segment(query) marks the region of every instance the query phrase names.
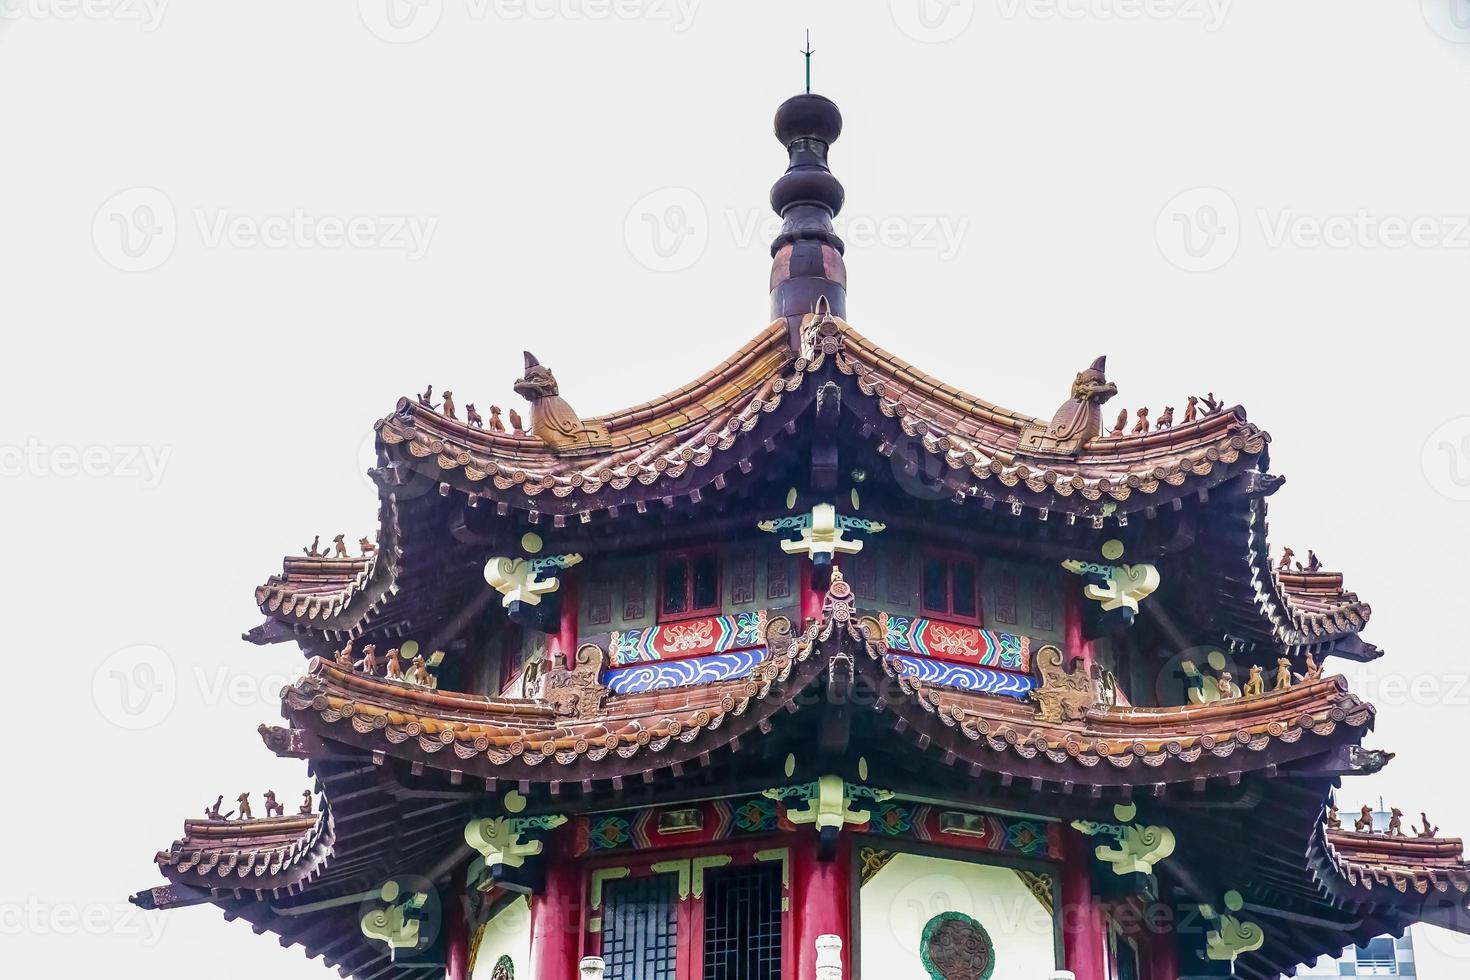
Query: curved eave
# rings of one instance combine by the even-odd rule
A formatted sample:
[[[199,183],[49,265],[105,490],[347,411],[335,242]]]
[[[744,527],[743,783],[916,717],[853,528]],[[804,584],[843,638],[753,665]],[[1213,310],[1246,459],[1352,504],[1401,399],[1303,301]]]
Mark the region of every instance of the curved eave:
[[[1340,901],[1394,909],[1416,916],[1422,908],[1457,909],[1457,923],[1449,927],[1470,932],[1470,868],[1463,860],[1463,841],[1454,838],[1430,839],[1389,837],[1381,834],[1366,834],[1323,828],[1313,842],[1312,865],[1325,886]]]
[[[172,886],[205,890],[214,898],[252,896],[256,898],[291,896],[305,890],[320,874],[336,839],[330,813],[325,811],[315,816],[297,816],[237,821],[188,820],[185,824],[183,837],[155,859]]]
[[[878,658],[884,676],[908,695],[881,700],[878,706],[898,719],[901,729],[923,750],[940,754],[946,763],[969,763],[974,771],[1000,773],[1005,781],[1028,779],[1068,791],[1081,787],[1194,784],[1222,778],[1236,784],[1244,773],[1288,771],[1294,764],[1360,741],[1373,726],[1374,708],[1349,693],[1344,679],[1331,678],[1254,698],[1175,708],[1122,708],[1089,710],[1081,722],[1039,723],[1029,705],[1008,698],[932,686],[903,675],[887,657]]]
[[[331,662],[313,659],[305,676],[284,691],[283,714],[292,725],[321,739],[415,764],[490,779],[511,779],[542,783],[610,777],[626,760],[646,756],[639,771],[671,768],[735,744],[750,731],[770,732],[775,714],[796,708],[793,694],[814,681],[825,661],[810,654],[815,647],[809,637],[796,643],[790,653],[770,659],[750,678],[631,695],[609,695],[598,713],[583,717],[559,716],[548,706],[534,701],[442,693],[348,671]]]

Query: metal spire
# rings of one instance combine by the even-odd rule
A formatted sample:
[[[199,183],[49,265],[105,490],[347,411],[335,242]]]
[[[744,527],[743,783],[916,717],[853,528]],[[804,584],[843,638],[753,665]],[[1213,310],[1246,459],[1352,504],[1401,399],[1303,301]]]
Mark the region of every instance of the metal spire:
[[[805,57],[805,71],[806,79],[805,90],[809,95],[811,91],[811,57],[815,50],[811,47],[810,34],[809,28],[806,32],[806,48],[801,52]]]

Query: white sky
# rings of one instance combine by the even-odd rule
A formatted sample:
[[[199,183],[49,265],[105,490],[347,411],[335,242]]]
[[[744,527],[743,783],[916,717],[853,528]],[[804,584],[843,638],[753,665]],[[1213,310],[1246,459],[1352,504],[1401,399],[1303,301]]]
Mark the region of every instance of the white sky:
[[[1369,638],[1390,652],[1361,689],[1380,705],[1376,744],[1402,753],[1384,775],[1348,786],[1346,802],[1383,795],[1414,815],[1425,808],[1446,833],[1470,833],[1461,745],[1469,701],[1461,605],[1470,490],[1470,410],[1465,393],[1470,37],[1468,0],[1383,3],[1133,0],[924,0],[867,3],[517,0],[434,0],[394,34],[383,3],[0,0],[0,285],[4,564],[12,671],[0,930],[10,966],[222,976],[324,977],[323,969],[205,908],[169,915],[161,944],[119,903],[160,879],[148,860],[217,794],[274,788],[293,806],[305,772],[266,753],[253,729],[280,716],[272,696],[300,661],[290,648],[253,649],[237,636],[258,621],[251,590],[316,533],[370,533],[375,501],[362,472],[371,422],[429,381],[469,402],[510,404],[522,346],[534,348],[585,416],[670,390],[728,355],[767,323],[767,190],[785,163],[769,127],[775,105],[799,88],[801,29],[814,29],[816,89],[839,101],[848,126],[831,159],[848,192],[850,321],[886,348],[987,398],[1040,415],[1052,412],[1078,369],[1103,351],[1122,393],[1111,407],[1174,404],[1205,388],[1244,405],[1273,436],[1273,468],[1290,479],[1272,502],[1274,542],[1317,551],[1375,606]],[[137,644],[171,677],[142,731],[126,731],[115,678]],[[299,211],[308,230],[277,248],[250,237]],[[654,250],[648,220],[691,232],[673,252]],[[1458,976],[1467,953],[1432,975],[1435,945],[1421,945],[1421,976]],[[331,247],[334,223],[357,217],[359,245]],[[133,454],[167,454],[159,480],[140,473]],[[427,250],[402,248],[398,224],[427,231]],[[57,475],[89,446],[95,475]]]

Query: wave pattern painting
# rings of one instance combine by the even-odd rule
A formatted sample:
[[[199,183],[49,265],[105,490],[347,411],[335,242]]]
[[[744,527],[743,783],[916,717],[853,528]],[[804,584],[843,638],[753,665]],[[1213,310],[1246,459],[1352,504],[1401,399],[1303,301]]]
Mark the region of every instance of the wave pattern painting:
[[[736,652],[682,660],[658,662],[610,670],[604,676],[604,684],[614,694],[639,693],[748,677],[768,655],[767,649],[759,648]]]
[[[949,663],[930,658],[890,655],[891,661],[899,665],[901,673],[935,685],[977,692],[1004,695],[1024,700],[1037,685],[1032,676]]]

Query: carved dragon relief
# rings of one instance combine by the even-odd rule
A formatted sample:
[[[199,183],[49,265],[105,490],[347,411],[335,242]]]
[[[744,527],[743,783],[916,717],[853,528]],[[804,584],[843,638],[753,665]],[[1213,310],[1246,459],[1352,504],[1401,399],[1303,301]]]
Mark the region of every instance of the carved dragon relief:
[[[1061,650],[1054,645],[1046,645],[1037,652],[1036,661],[1041,684],[1027,696],[1036,704],[1035,720],[1050,723],[1084,720],[1086,710],[1099,705],[1097,687],[1093,679],[1083,668],[1081,658],[1071,658],[1071,664]]]
[[[580,646],[571,665],[559,666],[543,675],[538,700],[551,706],[558,715],[585,718],[595,715],[600,711],[609,693],[601,680],[605,657],[604,650],[591,643]]]
[[[523,377],[514,384],[514,390],[531,402],[530,433],[554,451],[604,447],[610,443],[606,424],[583,422],[572,408],[559,394],[559,387],[551,370],[541,364],[534,355],[524,351],[525,369]]]
[[[1058,409],[1049,425],[1033,423],[1023,428],[1019,442],[1020,450],[1043,455],[1078,455],[1087,441],[1102,435],[1102,405],[1117,393],[1117,387],[1105,378],[1105,356],[1098,358],[1086,369],[1077,374],[1071,389],[1071,397]]]

